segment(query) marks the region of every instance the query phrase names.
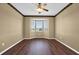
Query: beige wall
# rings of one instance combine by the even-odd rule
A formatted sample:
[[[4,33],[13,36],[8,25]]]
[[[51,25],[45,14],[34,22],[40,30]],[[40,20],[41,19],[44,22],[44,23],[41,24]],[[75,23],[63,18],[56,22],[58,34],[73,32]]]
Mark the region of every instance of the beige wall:
[[[23,37],[26,38],[30,38],[30,17],[24,17],[23,29]]]
[[[56,30],[56,34],[55,32],[56,36],[55,34],[56,38],[57,38],[64,43],[77,50],[78,52],[79,50],[79,4],[73,4],[70,6],[65,10],[59,14],[56,18],[56,25],[55,23],[56,29],[55,27]]]
[[[20,14],[7,4],[4,4],[0,3],[0,52],[4,50],[14,44],[20,40],[24,39],[23,38],[22,35],[22,24],[23,20],[22,22],[23,18]],[[3,42],[4,44],[3,45],[5,46],[2,46],[2,44]]]
[[[49,36],[48,38],[54,38],[54,22],[55,24],[54,20],[55,22],[54,17],[25,17],[24,20],[24,38],[30,38],[30,20],[34,18],[45,18],[49,20],[49,34],[48,32]]]

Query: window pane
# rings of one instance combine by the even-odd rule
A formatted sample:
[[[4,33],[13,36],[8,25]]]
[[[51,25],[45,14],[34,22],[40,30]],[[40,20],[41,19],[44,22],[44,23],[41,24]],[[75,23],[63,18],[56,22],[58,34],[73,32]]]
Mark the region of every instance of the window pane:
[[[43,29],[43,21],[41,20],[36,20],[36,31],[42,31]]]
[[[48,30],[48,21],[46,20],[44,20],[44,30]]]
[[[34,33],[35,29],[35,20],[33,20],[32,23],[32,30]]]

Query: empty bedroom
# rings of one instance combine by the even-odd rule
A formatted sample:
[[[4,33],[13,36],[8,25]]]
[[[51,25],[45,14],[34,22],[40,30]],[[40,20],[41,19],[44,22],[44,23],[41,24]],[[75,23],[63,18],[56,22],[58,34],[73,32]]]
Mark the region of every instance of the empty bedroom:
[[[79,55],[79,3],[0,3],[0,55]]]

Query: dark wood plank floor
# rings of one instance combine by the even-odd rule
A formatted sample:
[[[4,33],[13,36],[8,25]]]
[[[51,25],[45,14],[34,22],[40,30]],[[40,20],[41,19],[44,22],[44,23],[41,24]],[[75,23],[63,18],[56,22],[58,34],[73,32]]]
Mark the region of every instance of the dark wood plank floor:
[[[5,55],[76,55],[78,54],[74,52],[63,45],[54,39],[50,40],[46,39],[32,39],[30,40],[24,40],[15,46],[4,53],[2,54]]]

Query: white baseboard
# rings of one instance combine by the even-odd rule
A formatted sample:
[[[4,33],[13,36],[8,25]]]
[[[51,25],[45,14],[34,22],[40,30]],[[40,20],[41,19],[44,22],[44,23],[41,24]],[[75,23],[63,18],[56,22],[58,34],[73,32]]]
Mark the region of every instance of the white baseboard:
[[[56,40],[62,44],[70,49],[76,53],[79,54],[79,52],[76,50],[72,48],[64,43],[57,39],[54,40]]]
[[[44,38],[47,39],[57,39],[55,38]],[[32,38],[23,38],[26,39],[34,39]]]
[[[31,38],[23,38],[29,40],[29,39],[33,39]]]
[[[1,52],[0,51],[0,55],[7,51],[8,50],[16,45],[22,41],[23,40],[21,40],[17,42],[11,46],[7,48]]]
[[[57,39],[55,38],[45,38],[48,39]]]

